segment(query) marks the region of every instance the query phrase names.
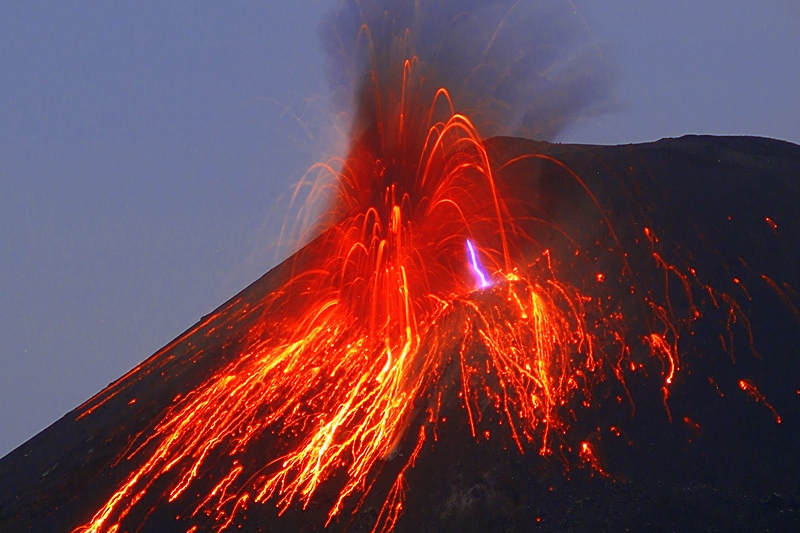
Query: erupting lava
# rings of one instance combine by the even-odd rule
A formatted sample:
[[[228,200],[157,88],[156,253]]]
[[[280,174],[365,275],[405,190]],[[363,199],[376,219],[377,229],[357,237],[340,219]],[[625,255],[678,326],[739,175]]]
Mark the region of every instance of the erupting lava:
[[[593,286],[580,288],[540,237],[529,233],[533,213],[500,180],[477,130],[446,87],[433,84],[432,66],[417,58],[409,33],[393,43],[390,54],[374,54],[361,90],[350,152],[335,182],[330,206],[323,218],[328,229],[309,245],[292,278],[263,301],[263,314],[238,355],[190,393],[176,399],[154,428],[138,437],[119,461],[130,465],[130,473],[89,522],[74,531],[92,532],[136,529],[125,522],[149,513],[157,499],[193,501],[192,517],[212,521],[218,530],[224,530],[252,505],[272,502],[283,511],[294,505],[307,506],[324,485],[335,488],[336,497],[329,506],[328,521],[356,511],[382,472],[395,476],[373,530],[390,531],[403,511],[406,471],[435,440],[443,406],[455,403],[466,410],[473,438],[503,438],[520,453],[570,454],[555,445],[569,429],[575,406],[591,402],[595,384],[612,379],[625,388],[625,375],[654,362],[666,406],[670,386],[680,367],[674,309],[643,296],[634,312],[642,311],[649,330],[634,340],[652,356],[643,362],[632,347],[622,297],[608,297],[630,283],[624,253],[615,246],[620,270],[592,273]],[[693,277],[661,262],[664,276],[682,279],[691,308]],[[225,465],[227,473],[201,492],[196,485],[211,466]],[[572,454],[606,476],[588,441]],[[606,220],[602,224],[613,245],[614,231]],[[648,233],[657,263],[656,238]],[[257,465],[250,458],[255,452],[262,458]],[[568,228],[549,228],[568,235]]]
[[[270,298],[262,324],[244,353],[187,397],[180,399],[151,434],[127,457],[142,463],[82,531],[113,530],[159,478],[169,474],[168,500],[178,499],[221,451],[232,458],[230,473],[200,502],[195,512],[215,513],[221,530],[249,503],[275,499],[282,509],[297,501],[307,504],[321,485],[343,469],[346,473],[328,519],[338,515],[351,497],[368,490],[382,463],[393,457],[408,432],[420,443],[406,460],[409,467],[436,425],[438,408],[451,385],[445,378],[451,364],[459,365],[460,392],[476,437],[483,397],[501,411],[520,451],[537,439],[542,454],[549,453],[550,432],[564,430],[559,409],[583,387],[596,366],[593,336],[585,326],[584,296],[555,278],[545,258],[522,273],[514,266],[514,220],[500,194],[481,141],[467,118],[451,111],[446,90],[438,90],[430,108],[419,108],[417,63],[405,60],[398,92],[386,94],[381,104],[395,110],[391,120],[364,131],[338,181],[338,198],[332,210],[338,222],[311,245],[315,259]],[[235,460],[263,431],[277,435],[279,454],[266,458],[260,472],[248,472]],[[390,530],[402,504],[403,474],[401,470],[376,527]],[[474,357],[473,343],[484,344],[486,359]],[[449,111],[446,121],[433,118],[441,106]],[[490,266],[486,275],[478,264],[478,256]],[[422,425],[415,414],[422,407],[426,412]],[[480,282],[474,284],[470,267],[480,274]]]

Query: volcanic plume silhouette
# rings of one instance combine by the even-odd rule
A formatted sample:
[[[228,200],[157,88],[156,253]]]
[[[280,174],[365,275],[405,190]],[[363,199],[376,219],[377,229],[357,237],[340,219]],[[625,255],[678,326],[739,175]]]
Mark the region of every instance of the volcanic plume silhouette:
[[[4,528],[79,531],[319,530],[392,531],[578,529],[672,527],[774,527],[796,523],[798,428],[798,229],[792,223],[800,193],[794,180],[800,170],[800,147],[766,139],[691,137],[623,147],[573,146],[491,135],[523,132],[538,139],[552,138],[574,119],[608,105],[609,77],[586,64],[587,51],[564,3],[432,2],[342,2],[323,25],[335,103],[353,115],[351,146],[332,185],[319,237],[103,391],[1,461],[0,523]]]
[[[386,119],[375,106],[375,100],[387,97],[386,92],[399,90],[398,76],[402,74],[403,61],[414,58],[422,72],[419,91],[422,106],[432,102],[436,91],[446,87],[456,110],[470,117],[481,136],[519,135],[540,140],[552,140],[575,120],[606,112],[614,107],[613,86],[616,79],[616,67],[606,51],[593,39],[575,9],[568,2],[495,0],[458,2],[446,1],[383,0],[364,2],[341,1],[322,23],[319,33],[327,56],[326,70],[335,111],[355,115],[354,134]],[[396,110],[383,109],[388,115]]]

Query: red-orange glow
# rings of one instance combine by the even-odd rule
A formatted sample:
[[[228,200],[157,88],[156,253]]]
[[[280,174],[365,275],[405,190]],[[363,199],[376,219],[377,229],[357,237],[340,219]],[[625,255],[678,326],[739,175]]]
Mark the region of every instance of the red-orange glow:
[[[263,474],[250,481],[242,465],[236,465],[200,502],[194,513],[209,512],[224,530],[246,506],[273,500],[283,512],[296,502],[305,507],[334,472],[345,468],[338,497],[328,512],[329,521],[354,504],[370,484],[380,464],[395,457],[413,420],[413,405],[433,386],[446,390],[450,385],[442,379],[450,347],[439,344],[452,333],[461,371],[460,388],[474,436],[480,421],[480,403],[487,398],[504,418],[519,451],[537,440],[541,454],[548,454],[552,433],[565,431],[559,408],[587,382],[573,378],[576,370],[586,377],[594,371],[595,341],[584,323],[585,298],[574,288],[557,280],[546,255],[523,274],[515,268],[515,229],[480,140],[467,117],[453,112],[446,90],[437,91],[428,113],[413,107],[417,77],[414,59],[404,62],[399,92],[384,95],[395,114],[357,139],[339,179],[328,217],[331,226],[312,246],[312,262],[269,298],[263,323],[253,332],[248,348],[191,394],[178,398],[166,416],[127,458],[138,465],[91,521],[76,531],[91,532],[117,530],[159,477],[172,479],[165,497],[170,503],[183,497],[211,459],[223,452],[235,457],[267,430],[287,442],[280,456],[265,457]],[[404,474],[422,448],[427,428],[422,424],[418,444],[387,496],[376,530],[390,531],[403,508]],[[499,283],[476,293],[464,251],[467,239],[476,244],[485,267]],[[445,119],[435,119],[444,105]]]
[[[230,472],[199,498],[193,516],[208,514],[222,531],[248,506],[272,501],[283,512],[295,503],[306,508],[319,490],[337,471],[338,496],[328,511],[328,523],[347,509],[353,513],[383,464],[395,458],[408,434],[420,434],[414,452],[406,459],[386,497],[374,531],[391,531],[403,510],[406,474],[430,436],[433,442],[442,397],[455,387],[466,411],[473,437],[493,438],[495,432],[481,426],[486,405],[492,405],[519,454],[533,446],[544,456],[550,455],[553,441],[566,433],[569,422],[561,412],[575,398],[588,398],[593,381],[600,380],[609,340],[615,353],[627,354],[619,313],[587,327],[587,306],[598,313],[597,302],[558,278],[547,251],[533,264],[517,269],[517,231],[497,186],[485,152],[467,117],[456,114],[430,125],[419,146],[397,148],[396,161],[417,157],[398,169],[374,160],[368,149],[358,144],[341,177],[339,196],[332,208],[342,219],[311,245],[313,261],[267,299],[265,316],[243,352],[190,394],[177,398],[167,414],[125,460],[137,466],[81,532],[118,530],[158,479],[168,478],[167,502],[181,499],[213,459],[222,453],[236,457],[265,432],[276,434],[280,442],[256,477],[235,460]],[[664,403],[679,364],[673,330],[666,326],[664,333],[651,333],[643,339],[662,366]],[[476,243],[496,283],[477,291],[464,245],[468,238]],[[584,442],[578,456],[594,470],[607,476],[590,445]],[[436,398],[426,422],[414,417],[414,404],[426,398]],[[447,354],[455,354],[459,379],[451,384]],[[616,379],[622,380],[622,360],[612,363]],[[409,117],[395,127],[411,127]],[[396,143],[407,142],[399,131]]]
[[[775,408],[767,401],[765,397],[750,380],[744,379],[739,381],[739,385],[742,390],[755,401],[761,403],[769,409],[773,415],[777,424],[781,424],[781,418]]]
[[[776,231],[778,227],[778,225],[769,217],[765,217],[765,219],[766,223],[770,226],[773,231]]]
[[[312,246],[312,262],[268,298],[264,319],[241,355],[190,394],[177,399],[165,417],[126,459],[137,465],[111,498],[79,532],[115,531],[159,478],[170,476],[166,501],[181,499],[213,458],[222,453],[237,457],[263,432],[274,432],[284,443],[278,456],[266,456],[261,474],[254,478],[238,463],[200,501],[194,513],[207,512],[223,530],[249,505],[273,501],[283,512],[296,502],[306,508],[321,486],[342,469],[338,497],[329,510],[328,521],[358,503],[382,464],[394,458],[409,431],[419,432],[418,444],[397,476],[375,527],[377,531],[390,531],[403,509],[405,469],[411,466],[426,440],[429,422],[411,430],[414,403],[436,391],[437,403],[451,386],[458,386],[474,436],[493,437],[489,429],[480,429],[483,403],[494,405],[520,454],[533,443],[543,455],[549,454],[553,436],[563,434],[567,425],[560,412],[573,396],[585,393],[598,367],[598,342],[585,323],[586,305],[593,301],[557,278],[546,252],[536,263],[517,269],[518,244],[512,216],[500,192],[483,145],[467,117],[453,112],[446,90],[437,91],[428,113],[411,107],[416,82],[414,59],[404,62],[400,92],[385,94],[395,119],[376,125],[357,140],[339,178],[329,216],[330,228]],[[477,292],[465,250],[466,239],[475,244],[486,269],[498,282]],[[456,353],[460,376],[456,385],[446,380],[447,353]],[[653,352],[669,360],[668,383],[676,368],[671,349],[654,339]],[[444,105],[445,119],[435,119]]]
[[[683,419],[684,423],[690,428],[697,434],[699,434],[701,430],[701,425],[690,418],[691,417],[686,416]]]
[[[594,471],[604,477],[608,477],[609,475],[602,467],[592,445],[588,442],[582,442],[579,454],[580,458]]]
[[[724,394],[721,390],[717,382],[711,377],[708,377],[708,382],[714,387],[715,391],[720,398],[722,398],[725,396]]]

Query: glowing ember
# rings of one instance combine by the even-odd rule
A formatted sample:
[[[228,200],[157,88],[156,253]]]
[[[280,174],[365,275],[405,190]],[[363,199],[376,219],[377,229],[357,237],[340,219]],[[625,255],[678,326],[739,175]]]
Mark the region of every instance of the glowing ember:
[[[739,381],[739,385],[742,390],[755,401],[761,403],[769,409],[774,417],[777,424],[780,424],[782,420],[775,408],[767,401],[765,396],[761,393],[753,383],[746,379],[744,379]]]

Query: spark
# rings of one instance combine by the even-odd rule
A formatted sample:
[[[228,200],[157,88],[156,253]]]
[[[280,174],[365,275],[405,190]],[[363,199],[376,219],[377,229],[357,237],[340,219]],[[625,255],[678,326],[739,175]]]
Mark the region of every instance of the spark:
[[[776,424],[781,424],[782,420],[776,409],[766,400],[766,396],[758,390],[758,389],[749,379],[743,379],[739,381],[739,387],[752,399],[757,403],[761,403],[770,410],[775,420]]]

